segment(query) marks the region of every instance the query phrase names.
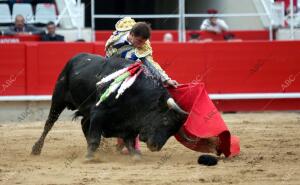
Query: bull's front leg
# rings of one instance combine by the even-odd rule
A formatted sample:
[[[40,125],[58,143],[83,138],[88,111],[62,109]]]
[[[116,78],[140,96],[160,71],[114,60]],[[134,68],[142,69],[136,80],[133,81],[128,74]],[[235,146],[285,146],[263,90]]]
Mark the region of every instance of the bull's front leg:
[[[93,160],[94,158],[95,151],[98,149],[101,141],[101,136],[102,132],[101,125],[99,122],[99,115],[92,115],[90,121],[90,126],[87,135],[87,143],[88,143],[86,159],[89,161]]]

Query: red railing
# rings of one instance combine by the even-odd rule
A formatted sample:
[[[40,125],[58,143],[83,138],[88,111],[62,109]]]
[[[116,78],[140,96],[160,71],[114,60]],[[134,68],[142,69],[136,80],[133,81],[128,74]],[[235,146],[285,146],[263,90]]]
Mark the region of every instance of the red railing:
[[[186,35],[187,41],[188,41],[192,33],[197,33],[200,35],[200,39],[204,39],[211,38],[212,40],[216,40],[219,41],[224,40],[224,36],[227,34],[231,34],[233,35],[235,39],[239,39],[248,41],[249,40],[269,40],[269,31],[267,30],[255,30],[241,31],[235,30],[237,31],[231,31],[227,33],[220,34],[216,34],[208,32],[197,30],[188,30],[186,31]],[[178,34],[177,30],[152,30],[151,39],[151,41],[163,41],[163,38],[166,33],[170,33],[173,35],[173,39],[174,41],[178,41]],[[107,31],[96,31],[95,35],[96,37],[96,41],[105,41],[109,38],[113,31],[109,30],[105,30]]]

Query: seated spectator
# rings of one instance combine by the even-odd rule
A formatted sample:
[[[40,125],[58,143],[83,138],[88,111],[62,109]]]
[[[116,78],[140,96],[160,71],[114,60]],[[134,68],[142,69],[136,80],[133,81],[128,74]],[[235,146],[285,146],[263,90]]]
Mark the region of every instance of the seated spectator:
[[[81,38],[76,40],[74,41],[76,42],[87,42],[83,39]]]
[[[232,33],[227,33],[225,34],[224,35],[224,40],[230,40],[235,39],[235,35]]]
[[[224,20],[218,18],[214,15],[218,13],[218,11],[213,9],[209,9],[207,12],[208,14],[212,14],[212,16],[207,19],[204,20],[200,28],[202,30],[216,33],[218,34],[228,30],[229,28],[227,24],[226,24]]]
[[[37,34],[43,34],[44,32],[44,30],[39,29],[31,25],[29,25],[25,24],[25,20],[23,16],[21,15],[17,15],[15,19],[15,24],[2,32],[4,33],[2,34],[7,35],[16,35],[21,34],[25,35]]]
[[[196,32],[192,32],[190,35],[189,40],[189,42],[199,42],[200,40],[200,34]]]
[[[237,38],[236,37],[233,33],[228,33],[224,34],[224,40],[231,42],[238,42],[243,41],[241,39]]]
[[[163,42],[173,42],[173,35],[170,33],[165,33],[163,37]]]
[[[41,40],[44,41],[64,41],[64,36],[57,34],[56,33],[56,27],[54,22],[50,21],[47,25],[47,34],[42,35],[42,36]]]

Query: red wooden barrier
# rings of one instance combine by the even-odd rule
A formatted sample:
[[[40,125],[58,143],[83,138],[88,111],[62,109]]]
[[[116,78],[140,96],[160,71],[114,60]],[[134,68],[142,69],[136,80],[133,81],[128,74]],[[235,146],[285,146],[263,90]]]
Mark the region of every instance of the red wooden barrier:
[[[27,74],[26,67],[26,46],[23,44],[0,44],[0,86],[0,96],[5,95],[15,95],[26,94],[26,72]]]
[[[235,38],[245,40],[269,40],[269,31],[267,30],[253,30],[243,31],[239,30],[241,31],[235,30],[237,31],[232,31],[233,35],[234,33]]]
[[[245,31],[239,30],[236,30],[228,32],[231,33],[235,36],[236,39],[247,40],[269,40],[269,31],[267,30],[253,30]],[[163,41],[164,34],[169,33],[173,34],[173,39],[174,41],[178,41],[178,34],[177,30],[152,30],[151,37],[150,41]],[[200,38],[202,39],[211,38],[218,41],[224,40],[224,35],[222,34],[216,34],[198,30],[187,30],[186,32],[186,36],[187,40],[189,40],[191,33],[195,33],[196,32],[200,34]],[[107,30],[103,31],[96,31],[95,35],[96,39],[96,41],[104,41],[104,42],[109,38],[113,31],[111,30]]]
[[[201,81],[205,82],[208,92],[213,93],[253,93],[262,92],[267,93],[296,92],[300,92],[300,62],[299,64],[300,53],[295,51],[300,50],[300,42],[245,42],[232,43],[216,42],[214,43],[190,44],[168,44],[168,45],[156,43],[152,44],[154,51],[154,57],[168,73],[172,77],[183,83],[194,81]]]
[[[38,66],[39,68],[38,73],[35,73],[36,77],[35,78],[38,82],[38,88],[30,92],[37,94],[47,94],[52,93],[53,88],[56,80],[59,74],[69,59],[75,55],[82,52],[94,53],[94,44],[90,43],[70,43],[66,44],[62,43],[63,44],[53,43],[42,43],[38,45],[38,55],[37,60],[39,61]]]
[[[98,41],[107,41],[112,33],[113,33],[113,30],[104,30],[102,31],[96,31],[95,34],[95,40]]]
[[[223,42],[181,44],[179,43],[153,43],[154,57],[172,78],[177,80],[181,83],[196,81],[203,81],[209,93],[265,93],[300,92],[300,65],[299,61],[300,55],[300,42],[289,42],[235,42],[231,43]],[[57,77],[65,64],[71,57],[81,52],[104,54],[104,43],[43,43],[31,42],[33,43],[5,44],[0,44],[0,75],[1,95],[47,95],[52,93]],[[218,108],[222,110],[271,110],[300,109],[300,99],[294,100],[224,100],[215,102]]]

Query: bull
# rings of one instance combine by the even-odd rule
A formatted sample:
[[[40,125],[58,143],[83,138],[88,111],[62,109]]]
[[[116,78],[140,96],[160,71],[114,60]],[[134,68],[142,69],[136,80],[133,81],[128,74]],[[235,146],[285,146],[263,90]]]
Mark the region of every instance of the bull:
[[[135,143],[135,139],[139,134],[139,139],[147,144],[147,147],[152,151],[159,151],[170,137],[179,131],[186,118],[186,113],[177,105],[159,79],[148,70],[144,70],[138,77],[132,86],[125,91],[123,95],[116,99],[114,94],[107,99],[98,106],[95,105],[99,94],[103,93],[105,86],[101,88],[97,88],[95,84],[104,77],[118,70],[128,66],[134,62],[129,60],[118,58],[106,58],[96,55],[82,53],[72,58],[65,66],[58,78],[52,97],[51,107],[41,136],[33,146],[32,151],[33,156],[41,153],[45,138],[65,108],[76,110],[75,116],[82,116],[81,123],[82,130],[87,142],[87,158],[92,159],[96,150],[100,146],[101,137],[115,137],[122,138],[130,154],[134,155],[138,152],[134,149]],[[142,66],[146,69],[148,67]]]

